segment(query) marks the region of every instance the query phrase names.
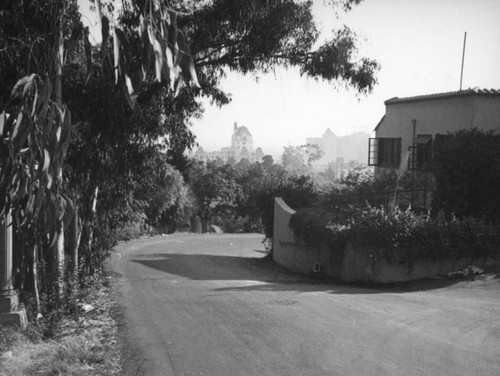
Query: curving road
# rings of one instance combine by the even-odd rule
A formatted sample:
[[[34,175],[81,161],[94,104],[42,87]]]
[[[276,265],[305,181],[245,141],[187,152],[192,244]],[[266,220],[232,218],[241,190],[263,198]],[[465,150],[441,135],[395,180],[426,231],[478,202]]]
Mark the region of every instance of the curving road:
[[[441,376],[500,375],[500,275],[491,273],[469,281],[430,281],[383,289],[357,287],[314,280],[287,272],[266,259],[261,235],[210,235],[181,234],[137,240],[119,246],[108,267],[121,309],[120,319],[126,352],[124,375],[209,375],[216,376],[259,375],[437,375]]]

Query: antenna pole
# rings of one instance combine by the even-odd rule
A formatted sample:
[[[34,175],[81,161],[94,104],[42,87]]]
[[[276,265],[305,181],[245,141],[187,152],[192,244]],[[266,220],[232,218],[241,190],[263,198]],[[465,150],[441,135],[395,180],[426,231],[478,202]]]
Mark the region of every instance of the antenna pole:
[[[463,74],[464,60],[465,52],[466,42],[467,32],[465,32],[464,35],[463,51],[462,58],[461,70],[460,81],[460,92],[462,89],[462,82]]]

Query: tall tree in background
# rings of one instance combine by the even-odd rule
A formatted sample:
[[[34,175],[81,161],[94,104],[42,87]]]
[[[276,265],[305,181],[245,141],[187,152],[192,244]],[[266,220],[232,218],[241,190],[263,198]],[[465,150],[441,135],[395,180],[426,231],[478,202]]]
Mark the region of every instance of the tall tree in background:
[[[209,161],[206,165],[202,163],[194,165],[191,173],[190,186],[195,198],[194,211],[201,220],[202,232],[209,232],[211,219],[215,216],[219,216],[230,210],[235,209],[238,197],[241,193],[241,186],[236,182],[235,170],[229,165],[221,166]]]
[[[306,150],[299,146],[288,146],[284,148],[282,156],[282,164],[285,169],[290,172],[300,175],[307,175],[309,172],[307,161],[307,157]]]

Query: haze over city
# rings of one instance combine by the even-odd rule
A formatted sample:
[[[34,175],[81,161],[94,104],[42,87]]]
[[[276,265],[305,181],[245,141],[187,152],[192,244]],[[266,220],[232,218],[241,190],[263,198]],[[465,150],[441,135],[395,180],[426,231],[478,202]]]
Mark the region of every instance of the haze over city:
[[[320,137],[328,127],[337,135],[345,135],[356,132],[366,132],[371,133],[385,111],[384,101],[390,98],[454,91],[459,90],[464,35],[467,31],[462,87],[500,88],[500,23],[500,2],[493,0],[456,0],[424,1],[368,0],[362,2],[347,14],[339,14],[339,19],[335,18],[335,13],[320,0],[314,0],[314,10],[325,38],[329,30],[341,27],[344,23],[359,35],[359,56],[376,59],[382,67],[377,75],[378,83],[373,92],[365,96],[356,94],[354,90],[302,77],[297,70],[276,69],[273,73],[243,76],[227,71],[227,77],[222,83],[222,88],[232,94],[232,102],[220,108],[208,104],[202,119],[195,119],[192,129],[196,135],[198,143],[207,151],[217,150],[230,144],[234,121],[247,127],[253,135],[254,146],[263,148],[264,153],[280,158],[284,146],[305,144],[306,137]]]

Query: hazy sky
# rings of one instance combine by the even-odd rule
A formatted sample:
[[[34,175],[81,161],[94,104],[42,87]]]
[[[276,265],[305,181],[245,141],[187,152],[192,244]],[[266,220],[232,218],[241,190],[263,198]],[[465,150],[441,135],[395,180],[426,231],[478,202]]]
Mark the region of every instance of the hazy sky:
[[[199,143],[207,152],[229,146],[234,122],[248,127],[254,137],[254,145],[262,147],[264,151],[277,157],[281,154],[283,146],[304,144],[307,137],[320,137],[328,127],[337,134],[343,135],[358,131],[371,132],[385,112],[384,101],[395,96],[401,97],[459,90],[464,31],[468,33],[462,87],[500,88],[500,0],[365,0],[340,20],[336,19],[333,13],[322,6],[324,0],[313,0],[316,14],[323,29],[328,31],[344,22],[361,37],[359,55],[376,59],[382,65],[378,75],[378,84],[371,95],[358,97],[353,91],[301,77],[297,71],[276,70],[275,74],[259,76],[258,83],[254,76],[243,77],[233,73],[229,74],[222,87],[232,94],[232,103],[221,108],[208,106],[203,118],[195,121],[193,129]]]

